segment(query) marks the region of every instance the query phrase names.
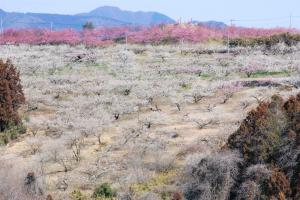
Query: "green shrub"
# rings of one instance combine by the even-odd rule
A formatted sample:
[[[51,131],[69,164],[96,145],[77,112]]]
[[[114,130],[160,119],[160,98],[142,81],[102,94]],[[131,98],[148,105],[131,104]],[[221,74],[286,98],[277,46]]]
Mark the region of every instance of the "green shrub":
[[[285,33],[281,33],[283,34],[278,34],[270,36],[259,37],[249,38],[236,38],[232,39],[229,41],[229,45],[232,47],[238,47],[236,46],[246,47],[263,46],[267,49],[271,49],[274,45],[281,43],[283,43],[288,46],[292,46],[298,44],[296,43],[300,42],[300,34],[295,34]],[[227,43],[227,41],[224,41],[224,43]]]
[[[79,191],[77,190],[76,190],[72,192],[71,195],[71,199],[74,200],[88,200],[88,198]]]
[[[116,197],[116,192],[115,190],[111,188],[110,184],[106,183],[104,183],[102,184],[94,190],[94,192],[92,196],[94,198],[99,198],[97,197],[104,198],[111,198]]]
[[[171,37],[166,37],[162,39],[159,44],[162,45],[172,44],[176,44],[180,42],[179,41],[177,38]]]
[[[12,140],[16,139],[20,134],[25,134],[26,132],[26,128],[23,124],[19,124],[17,125],[13,125],[6,129],[2,132],[0,132],[0,145],[4,145],[8,143]]]
[[[83,25],[83,29],[86,30],[93,30],[95,27],[93,23],[89,21],[87,22]]]
[[[115,43],[124,44],[126,43],[126,36],[120,36],[114,39],[113,40]]]

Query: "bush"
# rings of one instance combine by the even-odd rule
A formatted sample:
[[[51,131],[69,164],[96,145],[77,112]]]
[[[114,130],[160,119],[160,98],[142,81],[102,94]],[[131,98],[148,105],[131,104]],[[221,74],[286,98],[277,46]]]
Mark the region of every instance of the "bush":
[[[260,198],[262,194],[262,190],[261,185],[264,181],[270,178],[272,173],[267,167],[266,165],[255,165],[248,167],[245,171],[242,178],[241,179],[242,181],[237,190],[237,199],[258,199]]]
[[[271,102],[264,102],[259,105],[256,110],[252,110],[247,117],[242,123],[239,129],[235,133],[230,136],[228,140],[228,144],[231,149],[239,149],[243,156],[246,162],[253,164],[257,164],[267,162],[276,151],[280,144],[280,135],[284,127],[286,121],[286,117],[284,112],[282,109],[283,103],[283,99],[278,96],[273,96]]]
[[[261,103],[256,110],[252,110],[236,132],[229,137],[228,142],[229,149],[238,149],[242,154],[244,158],[249,164],[268,163],[272,161],[277,162],[278,166],[283,166],[279,161],[282,156],[287,154],[282,151],[286,152],[294,149],[293,145],[298,145],[299,136],[300,126],[300,94],[296,97],[292,97],[285,103],[282,98],[278,96],[273,96],[271,101]]]
[[[254,165],[246,169],[246,173],[243,175],[242,179],[243,181],[239,188],[237,192],[237,199],[258,199],[258,197],[265,199],[284,199],[289,198],[291,194],[291,190],[289,181],[285,175],[277,168],[271,166],[269,167],[265,165]]]
[[[298,154],[297,159],[297,164],[294,169],[295,169],[293,173],[292,179],[291,180],[292,196],[296,199],[300,199],[300,154]]]
[[[239,172],[239,165],[241,160],[237,154],[229,152],[221,153],[204,156],[201,156],[199,160],[187,167],[186,175],[188,179],[188,183],[186,185],[184,194],[187,200],[194,200],[198,199],[209,200],[211,199],[222,200],[228,199],[230,194],[231,188],[235,184],[235,180]]]
[[[295,34],[285,33],[281,33],[283,34],[278,34],[270,36],[259,37],[245,38],[237,38],[231,39],[229,43],[231,47],[235,47],[239,46],[246,47],[263,46],[267,49],[270,50],[271,48],[272,47],[280,43],[283,43],[289,47],[295,45],[299,42],[300,42],[300,34]]]
[[[93,30],[95,27],[93,23],[91,22],[87,22],[83,25],[83,29],[86,30]]]
[[[19,134],[25,134],[26,132],[26,127],[21,124],[14,126],[10,126],[9,128],[2,132],[0,132],[0,145],[4,145],[9,143],[10,141],[15,139],[17,138]]]
[[[172,37],[166,37],[162,39],[159,43],[159,45],[176,44],[179,42],[179,39]]]
[[[173,193],[172,198],[171,200],[183,200],[184,199],[182,193],[178,191],[177,191]]]
[[[92,196],[94,198],[99,198],[97,197],[104,198],[111,198],[116,197],[116,191],[112,189],[110,185],[108,183],[104,183],[102,184],[94,190],[94,192]]]
[[[289,181],[283,172],[279,171],[281,170],[277,168],[273,168],[271,177],[264,183],[262,190],[265,195],[265,196],[270,197],[273,199],[289,199],[289,198],[291,194],[291,190]]]
[[[77,190],[76,190],[72,192],[71,195],[71,199],[74,200],[88,200],[88,198],[79,191]]]
[[[189,170],[188,177],[189,178],[185,195],[187,199],[273,199],[283,200],[288,199],[300,199],[300,93],[297,96],[291,97],[285,102],[281,97],[274,95],[269,102],[262,102],[256,109],[251,111],[241,125],[238,130],[229,137],[227,144],[222,150],[216,154],[201,157],[200,161],[193,165],[192,170]],[[239,161],[236,157],[227,155],[233,155],[231,152],[223,153],[224,149],[234,151],[239,151],[243,158],[243,162]]]
[[[228,147],[234,150],[238,149],[242,154],[246,162],[246,166],[252,166],[256,164],[263,163],[265,164],[270,172],[269,175],[263,174],[261,169],[256,168],[255,173],[253,171],[252,175],[245,176],[240,180],[243,182],[242,186],[251,184],[251,186],[258,185],[260,190],[261,191],[256,193],[268,198],[279,199],[299,199],[300,193],[300,153],[299,149],[300,141],[300,93],[297,96],[291,97],[285,102],[278,96],[273,96],[270,102],[264,102],[259,105],[257,109],[250,112],[247,117],[242,123],[239,129],[232,135],[228,138]],[[261,177],[260,181],[256,178],[252,177]],[[258,171],[260,171],[259,175],[253,176],[259,172]]]
[[[19,116],[17,111],[21,104],[25,102],[25,98],[23,92],[21,82],[19,77],[19,73],[11,62],[12,61],[8,60],[5,62],[2,60],[0,60],[0,132],[2,132],[6,129],[11,125],[18,125],[20,122]]]

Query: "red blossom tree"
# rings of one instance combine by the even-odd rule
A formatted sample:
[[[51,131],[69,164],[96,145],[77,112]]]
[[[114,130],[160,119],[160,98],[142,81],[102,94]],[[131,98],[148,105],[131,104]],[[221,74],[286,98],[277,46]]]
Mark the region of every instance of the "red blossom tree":
[[[0,44],[29,44],[33,45],[42,44],[67,44],[74,45],[78,44],[93,45],[104,45],[111,44],[117,41],[122,40],[126,37],[128,42],[132,43],[153,44],[157,44],[175,42],[204,42],[213,39],[218,39],[218,40],[227,38],[229,33],[230,39],[241,38],[250,38],[271,36],[276,34],[287,33],[299,33],[299,30],[280,28],[267,29],[257,28],[245,28],[232,26],[225,28],[210,28],[202,25],[186,24],[168,24],[164,25],[160,25],[149,27],[121,27],[107,28],[87,29],[80,31],[69,29],[55,31],[51,31],[46,29],[6,29],[3,34],[0,35]]]

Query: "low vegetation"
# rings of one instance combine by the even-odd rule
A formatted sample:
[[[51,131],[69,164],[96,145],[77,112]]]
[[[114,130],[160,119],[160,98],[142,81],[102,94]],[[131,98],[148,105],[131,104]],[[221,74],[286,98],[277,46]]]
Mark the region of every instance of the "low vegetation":
[[[20,105],[24,103],[25,99],[19,75],[19,73],[14,65],[8,59],[5,63],[3,60],[0,60],[0,144],[7,144],[10,140],[14,139],[21,133],[25,132],[24,128],[21,123],[18,112]]]
[[[289,199],[300,199],[299,180],[299,150],[300,116],[300,94],[284,101],[279,95],[272,96],[270,101],[260,103],[257,108],[249,112],[247,117],[242,123],[238,130],[229,137],[227,145],[217,153],[199,156],[197,162],[186,172],[189,176],[185,192],[186,199]]]
[[[264,46],[267,48],[265,49],[270,49],[274,46],[279,44],[282,43],[288,46],[293,46],[300,42],[300,35],[298,34],[283,33],[281,34],[277,34],[268,36],[258,37],[241,38],[237,38],[231,39],[229,43],[231,47],[238,47],[236,46],[247,47]]]
[[[108,183],[104,183],[102,184],[96,188],[92,196],[94,198],[105,198],[114,199],[112,198],[116,197],[116,191],[113,189],[111,187]]]
[[[1,105],[0,162],[0,199],[45,200],[68,199],[72,200],[153,199],[172,200],[195,199],[255,199],[259,196],[281,199],[297,199],[298,175],[298,118],[300,83],[300,44],[289,46],[283,43],[277,44],[267,51],[265,47],[232,47],[228,53],[227,47],[221,43],[201,44],[183,43],[158,45],[117,44],[105,47],[77,45],[2,45],[0,49],[0,58],[13,60],[1,63],[2,69],[0,87],[4,95],[0,96]],[[286,101],[289,95],[296,95]]]
[[[294,29],[276,28],[270,29],[248,28],[236,27],[234,26],[222,28],[212,28],[198,24],[182,23],[184,24],[170,24],[158,25],[150,27],[126,27],[104,28],[94,28],[90,22],[87,22],[83,27],[83,31],[78,31],[69,29],[54,31],[46,29],[22,29],[20,30],[8,29],[4,31],[0,38],[0,44],[26,44],[37,45],[46,44],[55,45],[62,44],[77,45],[82,44],[90,46],[105,46],[113,44],[122,44],[126,43],[135,44],[149,44],[156,45],[179,44],[185,42],[191,43],[216,42],[224,41],[227,43],[228,35],[232,39],[230,42],[231,46],[251,46],[264,44],[268,46],[271,46],[280,42],[284,42],[288,45],[292,45],[293,41],[299,41],[299,31]],[[285,34],[288,32],[292,34]]]

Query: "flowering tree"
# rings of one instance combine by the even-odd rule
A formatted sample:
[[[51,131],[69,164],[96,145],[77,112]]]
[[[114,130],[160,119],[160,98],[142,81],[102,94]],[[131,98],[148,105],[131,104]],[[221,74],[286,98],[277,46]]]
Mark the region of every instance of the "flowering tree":
[[[254,63],[251,63],[240,69],[240,71],[244,73],[245,73],[248,78],[249,78],[255,73],[261,70],[261,67]]]
[[[145,44],[152,43],[156,44],[167,43],[190,42],[196,43],[207,41],[212,39],[216,39],[220,40],[228,37],[228,34],[231,39],[240,38],[249,38],[262,37],[289,32],[290,33],[299,33],[297,30],[280,28],[269,29],[253,28],[231,27],[220,29],[210,28],[205,26],[189,24],[168,24],[166,25],[160,25],[149,27],[120,27],[108,28],[86,29],[79,31],[68,29],[56,31],[52,31],[45,29],[7,29],[0,36],[0,44],[22,44],[22,43],[35,45],[38,44],[68,44],[73,45],[77,44],[94,45],[107,45],[116,42],[124,41],[132,43],[140,43]]]
[[[239,92],[242,88],[242,87],[241,83],[237,82],[235,83],[226,83],[220,86],[221,96],[223,98],[222,103],[224,104],[231,98],[232,98],[235,93]]]

